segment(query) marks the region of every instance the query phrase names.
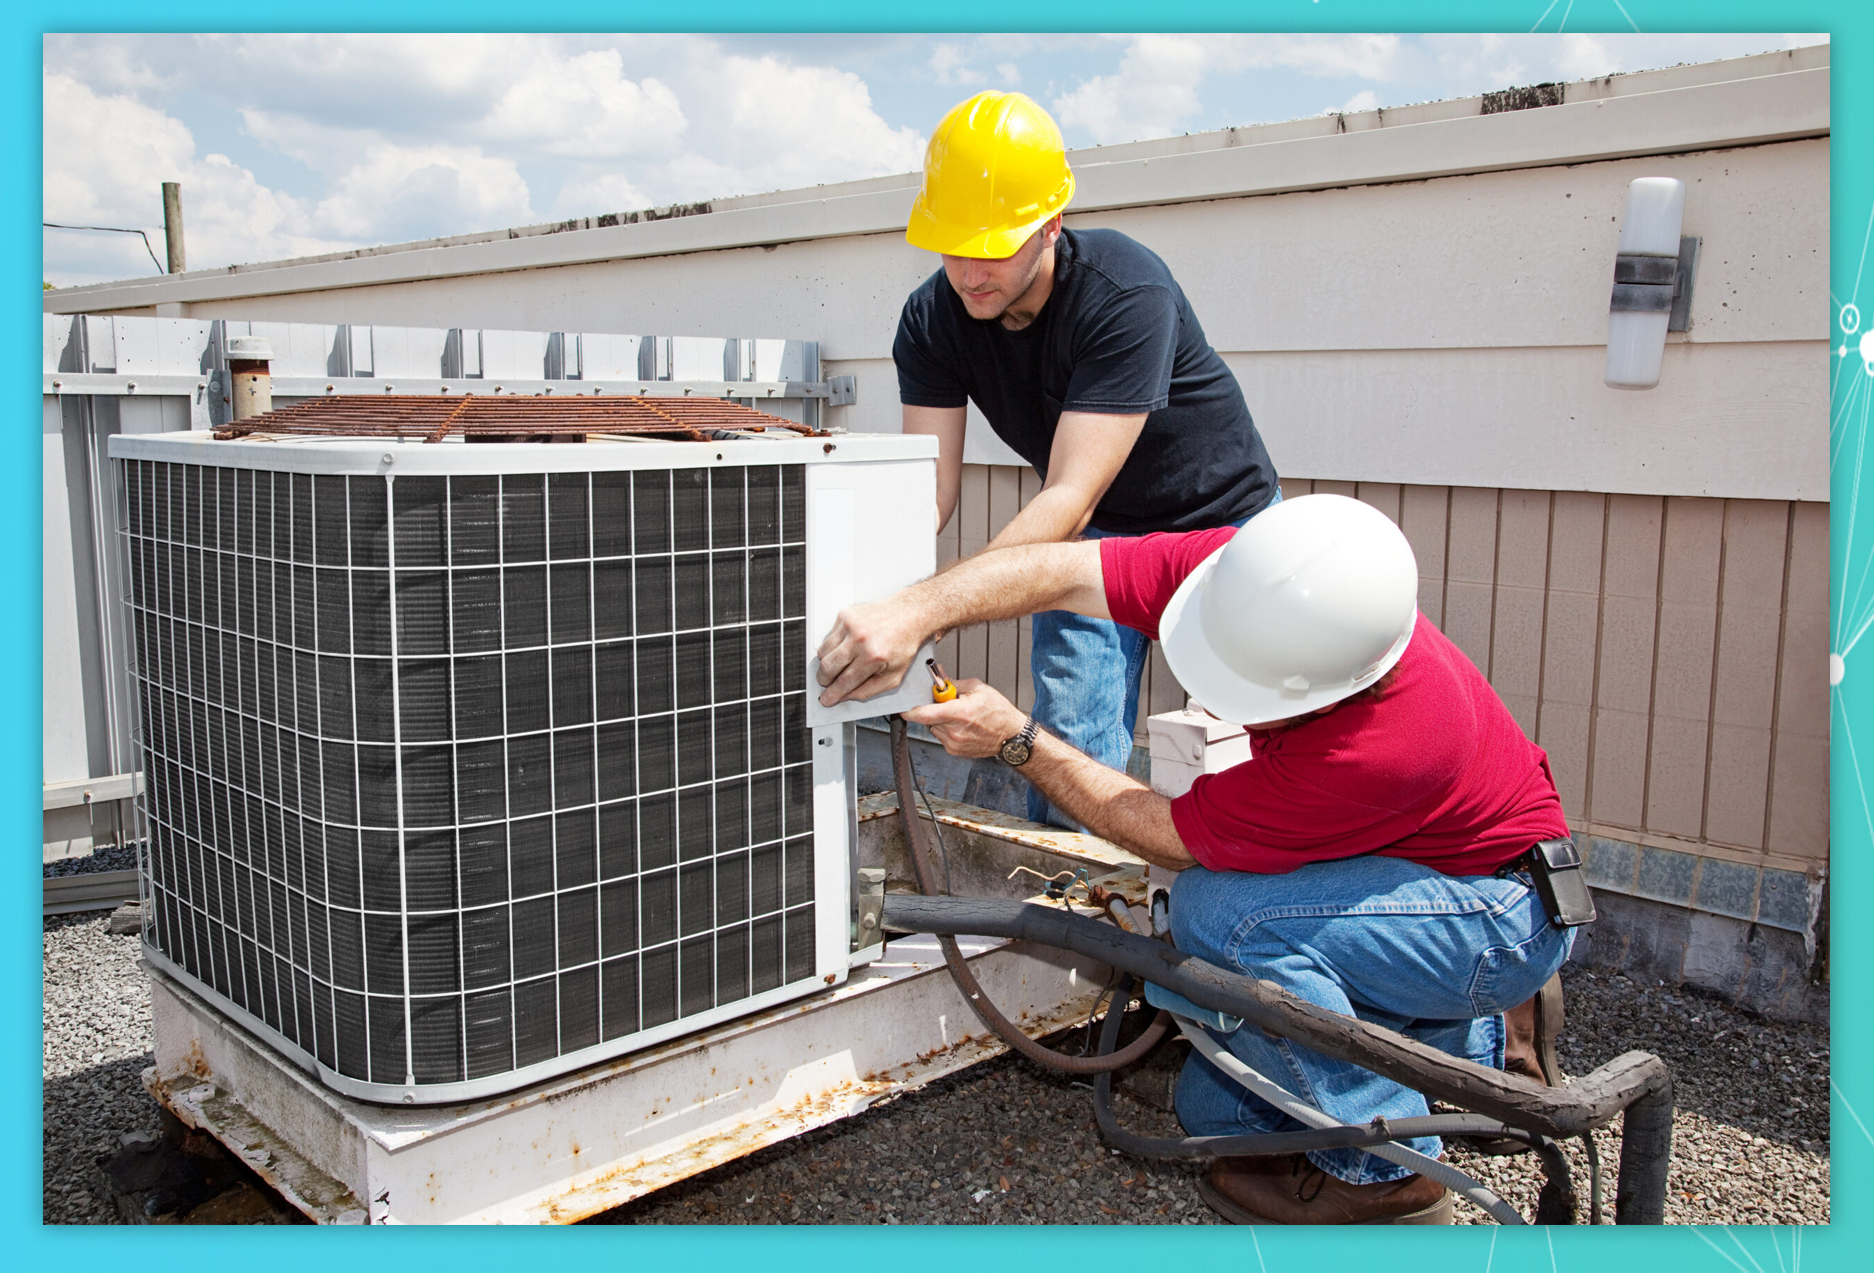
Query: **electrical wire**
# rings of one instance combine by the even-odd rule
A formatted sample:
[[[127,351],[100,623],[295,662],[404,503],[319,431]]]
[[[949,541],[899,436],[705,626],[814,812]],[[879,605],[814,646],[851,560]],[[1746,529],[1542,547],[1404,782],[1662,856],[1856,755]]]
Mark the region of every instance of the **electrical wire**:
[[[1485,1136],[1521,1140],[1537,1153],[1546,1175],[1537,1203],[1535,1224],[1574,1223],[1575,1198],[1566,1157],[1553,1139],[1476,1114],[1440,1114],[1389,1120],[1377,1119],[1366,1125],[1341,1125],[1252,1070],[1193,1023],[1177,1018],[1180,1027],[1211,1063],[1298,1121],[1317,1121],[1310,1130],[1236,1135],[1169,1137],[1143,1137],[1120,1127],[1113,1108],[1111,1073],[1098,1074],[1093,1082],[1096,1123],[1103,1138],[1118,1150],[1146,1159],[1199,1160],[1239,1156],[1274,1156],[1338,1148],[1360,1148],[1392,1160],[1395,1152],[1431,1165],[1418,1170],[1463,1193],[1504,1224],[1526,1223],[1518,1213],[1490,1190],[1444,1163],[1417,1155],[1394,1144],[1421,1137]],[[1111,1012],[1101,1032],[1101,1052],[1116,1044],[1121,1028]]]
[[[1585,1147],[1590,1181],[1590,1224],[1599,1225],[1603,1223],[1603,1180],[1600,1163],[1598,1147],[1591,1130],[1581,1136]]]
[[[167,273],[162,263],[157,257],[145,231],[137,229],[114,227],[74,225],[46,222],[42,222],[42,227],[69,230],[126,233],[136,234],[141,237],[148,252],[159,273]]]
[[[915,758],[910,753],[907,744],[907,759],[916,793],[929,817],[933,835],[936,840],[944,871],[944,894],[952,895],[950,867],[946,844],[941,832],[941,828],[930,800],[915,766]]]
[[[1207,1061],[1272,1106],[1296,1120],[1316,1129],[1327,1129],[1343,1124],[1266,1078],[1221,1045],[1197,1024],[1181,1017],[1175,1019],[1181,1031]],[[1526,1224],[1522,1216],[1495,1192],[1454,1167],[1396,1143],[1386,1142],[1367,1147],[1368,1153],[1407,1168],[1465,1196],[1504,1225]]]

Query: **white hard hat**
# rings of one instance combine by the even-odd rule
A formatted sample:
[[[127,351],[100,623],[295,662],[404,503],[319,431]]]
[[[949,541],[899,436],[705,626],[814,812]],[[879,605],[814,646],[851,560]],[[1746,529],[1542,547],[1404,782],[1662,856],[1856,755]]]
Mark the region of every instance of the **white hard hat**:
[[[1418,574],[1415,558],[1403,533],[1377,509],[1345,496],[1322,494],[1284,500],[1251,520],[1180,585],[1158,625],[1167,662],[1184,688],[1219,719],[1250,725],[1298,716],[1336,702],[1373,684],[1399,661],[1415,628]]]

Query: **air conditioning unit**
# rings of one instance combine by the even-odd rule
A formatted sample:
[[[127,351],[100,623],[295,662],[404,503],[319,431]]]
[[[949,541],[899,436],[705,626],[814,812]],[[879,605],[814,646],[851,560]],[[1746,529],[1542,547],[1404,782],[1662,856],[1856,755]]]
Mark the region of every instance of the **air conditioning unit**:
[[[882,595],[933,570],[934,439],[692,433],[699,440],[477,445],[336,435],[220,440],[207,432],[113,437],[149,838],[147,958],[338,1091],[379,1102],[458,1102],[501,1092],[835,986],[879,949],[854,925],[854,767],[850,720],[929,699],[914,681],[894,699],[827,713],[815,701],[812,652],[841,604]]]

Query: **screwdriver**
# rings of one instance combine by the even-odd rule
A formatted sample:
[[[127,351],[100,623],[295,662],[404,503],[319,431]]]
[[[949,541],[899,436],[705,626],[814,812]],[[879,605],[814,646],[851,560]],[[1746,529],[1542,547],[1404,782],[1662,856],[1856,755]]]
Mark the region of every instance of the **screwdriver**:
[[[934,657],[926,660],[926,666],[933,679],[932,697],[934,702],[948,702],[954,700],[958,694],[957,686],[948,679],[938,661]]]

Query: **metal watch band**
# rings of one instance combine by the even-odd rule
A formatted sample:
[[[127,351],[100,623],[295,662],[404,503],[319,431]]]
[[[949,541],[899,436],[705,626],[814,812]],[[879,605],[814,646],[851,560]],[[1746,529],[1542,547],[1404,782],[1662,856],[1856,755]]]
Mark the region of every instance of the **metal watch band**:
[[[1012,767],[1020,767],[1032,756],[1033,744],[1038,733],[1038,722],[1031,713],[1026,719],[1023,729],[1016,735],[1004,741],[999,750],[1000,758]]]

